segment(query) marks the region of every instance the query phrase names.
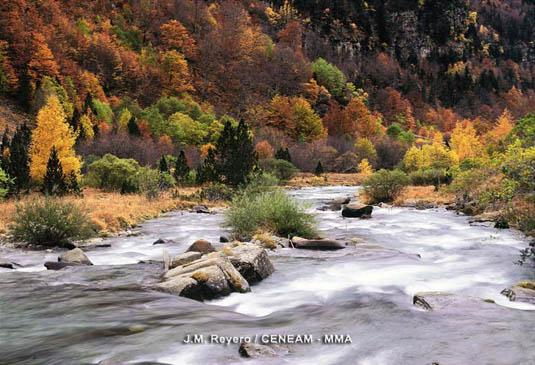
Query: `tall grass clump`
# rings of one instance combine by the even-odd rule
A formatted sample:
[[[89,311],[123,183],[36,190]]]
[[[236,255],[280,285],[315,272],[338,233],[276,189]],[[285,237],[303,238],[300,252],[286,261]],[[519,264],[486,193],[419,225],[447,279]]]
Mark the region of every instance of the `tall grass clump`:
[[[306,212],[306,207],[293,200],[284,191],[278,190],[255,194],[247,193],[237,194],[232,201],[231,207],[226,211],[226,226],[232,228],[234,235],[242,239],[251,237],[256,233],[262,231],[272,232],[277,235],[283,237],[289,237],[298,236],[308,238],[317,236],[317,232],[314,227],[316,222],[314,216]]]
[[[43,199],[33,199],[24,203],[16,206],[16,210],[11,227],[12,237],[16,240],[31,244],[45,246],[72,247],[72,242],[76,240],[81,240],[89,238],[92,234],[92,230],[90,225],[87,211],[74,203],[59,199],[47,198]]]

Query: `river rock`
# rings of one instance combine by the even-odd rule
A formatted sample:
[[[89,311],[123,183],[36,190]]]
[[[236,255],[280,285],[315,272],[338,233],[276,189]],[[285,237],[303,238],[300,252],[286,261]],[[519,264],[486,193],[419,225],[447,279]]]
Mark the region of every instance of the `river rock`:
[[[192,252],[186,252],[177,256],[174,257],[170,265],[170,269],[176,268],[176,267],[184,265],[194,261],[200,259],[202,255],[202,253],[194,251],[190,251]]]
[[[501,294],[502,294],[508,297],[510,301],[513,301],[529,303],[535,305],[535,282],[522,282],[524,283],[519,283],[509,289],[502,290]]]
[[[364,242],[366,241],[362,238],[356,237],[354,237],[350,239],[344,244],[347,246],[355,246],[366,243]]]
[[[280,345],[267,345],[252,343],[242,343],[239,348],[239,353],[242,357],[249,358],[255,358],[274,357],[284,355],[289,352],[288,347]]]
[[[164,244],[171,244],[175,243],[175,241],[168,239],[159,238],[159,239],[154,242],[153,241],[153,245]]]
[[[295,236],[292,240],[295,247],[299,249],[322,250],[335,250],[344,249],[345,245],[339,241],[324,239],[310,240],[299,238],[296,241]]]
[[[191,212],[195,213],[204,214],[209,214],[211,213],[207,206],[201,205],[196,205],[198,206],[194,206],[191,210]]]
[[[211,253],[212,252],[216,252],[216,250],[209,241],[203,240],[202,239],[194,242],[186,251],[186,252],[190,252],[194,251],[195,252],[199,252],[203,254]]]
[[[63,262],[45,262],[44,265],[47,269],[48,270],[60,270],[66,267],[77,266],[88,266],[86,265],[81,264],[77,263]]]
[[[79,264],[84,265],[94,265],[80,248],[75,248],[75,249],[68,251],[64,253],[58,257],[58,262],[69,263]]]
[[[205,255],[197,260],[175,268],[167,272],[164,276],[164,281],[156,285],[157,289],[173,294],[201,301],[228,295],[232,292],[249,292],[250,288],[248,283],[225,255],[216,252]]]
[[[1,268],[12,269],[16,269],[14,268],[18,267],[22,266],[16,263],[10,262],[0,262],[0,266]]]
[[[226,235],[222,236],[221,235],[219,239],[220,243],[227,243],[231,241],[230,237],[229,237]]]
[[[498,306],[490,301],[475,297],[439,292],[421,292],[415,294],[413,298],[413,304],[428,311],[432,311],[444,313],[476,313],[481,314],[487,311],[497,311],[506,310],[506,308]]]
[[[352,204],[344,207],[342,211],[342,216],[348,218],[358,218],[371,217],[371,215],[373,211],[373,206],[369,205],[357,204]]]
[[[341,210],[343,205],[348,204],[349,204],[351,199],[350,197],[345,197],[347,198],[342,198],[336,199],[327,203],[323,206],[319,208],[318,209],[318,210],[327,211],[337,211]]]
[[[230,252],[229,259],[232,264],[249,283],[254,283],[263,280],[272,274],[275,270],[271,262],[265,249],[256,245],[246,244],[228,248]]]

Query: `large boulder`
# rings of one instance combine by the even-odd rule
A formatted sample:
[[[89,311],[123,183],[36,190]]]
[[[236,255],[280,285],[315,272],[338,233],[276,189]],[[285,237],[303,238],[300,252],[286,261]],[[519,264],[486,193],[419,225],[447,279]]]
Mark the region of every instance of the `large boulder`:
[[[249,283],[252,283],[260,281],[266,278],[274,272],[274,268],[265,249],[256,245],[246,244],[238,245],[234,247],[228,247],[226,253],[230,254],[229,257],[231,263]]]
[[[202,239],[194,242],[186,251],[187,252],[199,252],[203,254],[212,253],[212,252],[216,252],[216,250],[209,241],[203,240]]]
[[[524,302],[526,303],[535,304],[535,282],[521,282],[508,289],[505,289],[500,293],[508,297],[510,301]]]
[[[175,268],[164,274],[164,281],[155,286],[159,289],[177,295],[186,297],[197,300],[206,300],[228,295],[232,292],[249,292],[250,288],[247,282],[224,254],[216,253],[211,253],[203,256],[199,259]]]
[[[65,252],[61,255],[58,258],[58,262],[77,264],[86,265],[94,265],[80,248],[75,248],[75,249]]]
[[[176,267],[184,265],[194,261],[200,259],[202,255],[202,253],[194,251],[189,251],[191,252],[186,252],[177,256],[174,257],[170,265],[170,269],[176,268]]]
[[[299,249],[322,250],[335,250],[344,249],[345,245],[338,241],[333,240],[321,239],[309,240],[298,237],[293,237],[292,242],[294,247]]]
[[[357,204],[351,204],[346,206],[345,206],[343,210],[342,211],[342,216],[348,218],[362,218],[371,217],[371,215],[373,211],[373,206],[369,205]]]

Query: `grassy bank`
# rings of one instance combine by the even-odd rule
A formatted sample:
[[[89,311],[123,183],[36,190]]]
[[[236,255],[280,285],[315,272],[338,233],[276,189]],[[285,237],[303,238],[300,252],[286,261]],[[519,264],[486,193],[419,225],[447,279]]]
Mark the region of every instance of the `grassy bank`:
[[[355,173],[325,173],[320,176],[317,176],[311,173],[299,173],[287,183],[288,186],[295,187],[329,186],[356,186],[361,184],[365,177],[363,174]]]
[[[104,192],[96,189],[86,188],[83,193],[83,197],[68,196],[63,199],[76,203],[86,208],[89,212],[89,217],[97,235],[106,235],[116,233],[129,227],[133,227],[146,220],[157,217],[163,213],[175,210],[188,209],[201,203],[209,206],[214,204],[200,201],[195,195],[198,189],[194,188],[188,188],[180,189],[178,196],[170,192],[163,193],[159,199],[148,200],[144,194],[133,194],[123,195],[112,192]],[[23,196],[19,201],[11,200],[0,202],[0,231],[5,234],[16,211],[16,206],[37,197],[36,195]]]

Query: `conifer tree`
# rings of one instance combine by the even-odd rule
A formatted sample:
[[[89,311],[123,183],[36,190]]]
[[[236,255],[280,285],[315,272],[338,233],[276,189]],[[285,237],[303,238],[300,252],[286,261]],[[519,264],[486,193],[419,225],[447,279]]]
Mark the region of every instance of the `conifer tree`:
[[[33,91],[31,81],[26,71],[25,70],[19,78],[18,86],[17,99],[20,106],[24,111],[29,111],[32,98],[32,93]]]
[[[129,134],[133,136],[141,136],[141,133],[138,126],[134,116],[132,116],[129,121],[127,125],[128,131]]]
[[[256,166],[257,158],[251,134],[249,128],[243,119],[235,129],[230,122],[227,122],[221,135],[216,144],[216,150],[218,159],[217,164],[217,172],[226,184],[233,186],[237,186],[244,183]]]
[[[288,162],[292,163],[291,156],[289,152],[288,148],[284,149],[282,147],[276,152],[275,157],[276,159],[288,161]]]
[[[0,169],[7,171],[8,162],[10,162],[6,159],[8,158],[7,153],[5,154],[9,148],[10,143],[7,126],[6,125],[6,129],[0,142]]]
[[[10,177],[14,179],[14,183],[11,187],[11,192],[17,194],[22,191],[27,191],[29,188],[30,179],[29,160],[28,152],[29,146],[29,128],[24,124],[23,126],[19,127],[13,137],[9,147],[9,160],[6,162],[7,166],[7,172]]]
[[[76,195],[81,195],[81,191],[80,186],[78,182],[78,178],[74,172],[72,170],[69,176],[68,187],[69,192]]]
[[[197,183],[202,184],[208,182],[218,182],[218,174],[217,169],[214,149],[210,148],[208,151],[208,154],[203,163],[199,168],[197,174]]]
[[[163,173],[164,172],[169,172],[169,169],[165,155],[162,155],[159,161],[159,171]]]
[[[316,166],[314,174],[317,176],[319,176],[323,174],[324,172],[323,165],[322,167],[321,161],[318,161],[317,166]]]
[[[46,169],[46,173],[43,180],[42,188],[42,192],[47,195],[56,196],[62,196],[68,193],[68,188],[66,180],[61,163],[58,156],[55,146],[53,146],[48,160]]]
[[[80,172],[80,158],[75,155],[74,146],[77,137],[66,121],[65,115],[62,107],[58,99],[55,95],[51,95],[48,99],[47,103],[39,112],[37,118],[37,127],[35,128],[31,137],[31,143],[29,155],[31,160],[30,169],[30,176],[41,183],[46,172],[47,162],[47,156],[49,156],[54,145],[59,160],[65,173],[68,175],[73,171],[78,176]]]
[[[176,181],[179,181],[183,179],[188,175],[190,171],[190,167],[188,166],[187,161],[185,154],[183,150],[181,150],[179,155],[176,161],[175,169],[173,174]]]

